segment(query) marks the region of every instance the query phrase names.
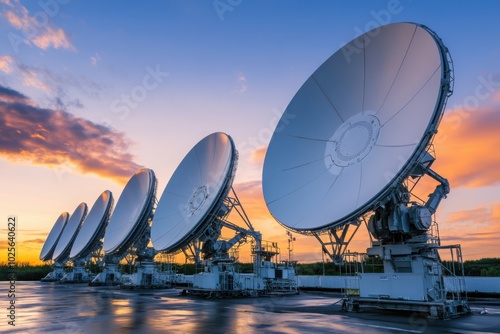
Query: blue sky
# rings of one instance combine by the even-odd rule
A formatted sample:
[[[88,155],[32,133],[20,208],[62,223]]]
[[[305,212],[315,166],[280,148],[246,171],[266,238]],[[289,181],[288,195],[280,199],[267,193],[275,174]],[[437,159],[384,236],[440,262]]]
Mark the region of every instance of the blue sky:
[[[475,115],[483,115],[482,120],[492,119],[493,131],[498,130],[498,107],[500,103],[500,43],[499,3],[495,1],[265,1],[235,0],[205,1],[86,1],[50,0],[32,1],[2,0],[0,4],[0,85],[23,95],[23,101],[41,109],[65,111],[61,122],[76,122],[69,116],[80,117],[79,126],[93,131],[100,125],[106,128],[104,136],[115,145],[107,149],[100,146],[92,157],[106,162],[99,167],[75,157],[67,158],[68,153],[44,146],[38,155],[7,150],[13,142],[1,142],[0,169],[5,190],[0,197],[2,215],[16,214],[26,232],[19,237],[34,241],[25,254],[41,249],[40,243],[62,211],[72,212],[82,200],[91,205],[103,190],[110,189],[117,199],[129,174],[138,166],[153,168],[159,180],[159,196],[174,170],[191,147],[210,132],[223,131],[232,136],[240,153],[240,163],[235,183],[245,189],[256,187],[248,195],[248,202],[259,196],[263,153],[279,116],[300,86],[319,65],[343,45],[364,32],[383,24],[410,21],[427,25],[440,36],[452,55],[455,67],[455,92],[448,102],[448,113],[455,112],[455,121],[449,122],[450,137],[467,140],[465,130],[476,131],[470,124],[483,125]],[[438,215],[442,232],[454,230],[446,221],[462,222],[470,228],[474,219],[485,222],[487,232],[500,231],[500,175],[473,164],[465,166],[475,175],[490,175],[483,184],[456,177],[461,183],[452,184],[452,192]],[[284,246],[285,232],[262,208],[252,208],[255,213],[255,225],[269,239],[278,239]],[[477,160],[479,165],[497,166],[497,153],[485,151],[480,157],[464,156],[460,160]],[[317,257],[320,248],[314,241],[301,236],[297,242],[318,248],[313,255],[303,252],[302,259]],[[471,247],[465,250],[475,258],[492,254],[492,244],[481,253]],[[494,147],[495,138],[484,136],[473,143],[486,143],[486,148]],[[69,140],[70,132],[67,127],[60,135],[61,140]],[[96,146],[81,146],[84,156]],[[364,238],[358,245],[361,250],[367,246]],[[72,140],[78,141],[79,136],[71,135]],[[445,157],[453,156],[443,149]],[[42,158],[53,155],[53,160]]]

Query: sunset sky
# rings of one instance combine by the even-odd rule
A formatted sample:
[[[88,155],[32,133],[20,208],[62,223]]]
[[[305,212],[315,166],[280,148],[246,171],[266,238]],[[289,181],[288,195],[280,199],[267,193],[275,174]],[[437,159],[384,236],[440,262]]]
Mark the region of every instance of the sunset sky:
[[[261,179],[265,151],[278,119],[300,86],[318,66],[343,45],[363,33],[383,24],[408,21],[425,24],[440,36],[453,57],[455,85],[435,142],[437,160],[432,168],[450,181],[451,191],[438,210],[437,217],[443,244],[461,244],[465,260],[500,256],[500,65],[500,3],[493,1],[328,1],[272,1],[226,0],[204,1],[104,1],[49,0],[35,1],[0,0],[0,210],[1,262],[6,262],[7,218],[11,215],[17,216],[17,260],[36,263],[46,237],[62,211],[72,213],[82,201],[91,206],[104,190],[109,189],[117,200],[131,175],[141,167],[152,168],[158,178],[158,199],[179,162],[199,140],[211,133],[221,131],[232,136],[240,155],[234,186],[256,230],[261,231],[264,239],[278,242],[285,258],[287,243],[286,231],[271,217],[262,198]],[[304,262],[321,261],[321,248],[315,238],[295,234],[294,258]],[[362,227],[349,249],[364,252],[369,245],[366,229]]]

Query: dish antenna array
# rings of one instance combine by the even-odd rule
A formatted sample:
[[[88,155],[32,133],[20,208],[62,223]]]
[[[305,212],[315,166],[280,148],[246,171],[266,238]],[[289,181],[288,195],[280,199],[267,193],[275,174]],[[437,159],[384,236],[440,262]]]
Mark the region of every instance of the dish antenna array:
[[[157,180],[153,171],[146,168],[138,171],[133,175],[126,185],[116,205],[116,207],[110,219],[105,231],[103,244],[104,255],[104,268],[102,272],[96,276],[90,285],[111,285],[120,283],[121,275],[121,271],[117,269],[121,261],[127,259],[129,266],[133,265],[138,258],[141,264],[147,263],[148,269],[151,269],[154,255],[154,250],[148,246],[150,239],[150,224],[154,211],[155,197],[157,184]]]
[[[58,281],[65,275],[64,266],[68,261],[71,248],[76,237],[87,214],[88,209],[86,203],[81,202],[70,217],[67,213],[63,213],[57,220],[47,238],[41,253],[40,258],[41,260],[48,261],[53,260],[52,270],[46,277],[41,280],[46,281]]]
[[[348,309],[357,309],[362,304],[401,309],[427,308],[432,315],[449,316],[468,311],[467,302],[461,299],[462,285],[454,291],[456,299],[448,300],[438,250],[445,247],[440,245],[439,236],[433,233],[433,216],[440,202],[449,191],[448,181],[430,168],[434,160],[432,143],[448,97],[452,94],[453,72],[451,57],[439,37],[425,26],[409,23],[400,23],[383,26],[368,32],[350,42],[325,61],[300,88],[286,109],[271,139],[265,158],[263,173],[263,190],[266,203],[274,218],[287,229],[303,234],[315,236],[334,263],[342,263],[350,241],[363,221],[367,226],[373,241],[367,256],[379,257],[384,262],[384,274],[359,274],[359,296],[346,299],[343,306]],[[423,176],[429,176],[440,183],[426,201],[419,200],[413,189]],[[461,261],[460,246],[451,246],[456,252]]]
[[[453,65],[448,51],[436,34],[425,26],[411,23],[398,23],[377,28],[353,40],[325,61],[300,88],[287,108],[271,139],[264,163],[263,188],[266,204],[276,220],[288,230],[316,237],[334,263],[343,263],[351,240],[363,222],[368,227],[372,241],[367,256],[380,258],[384,264],[384,274],[358,273],[360,296],[344,298],[344,308],[354,310],[363,304],[400,309],[427,308],[432,315],[446,317],[468,312],[467,302],[460,297],[465,288],[460,278],[454,290],[445,289],[438,249],[447,248],[455,252],[461,263],[460,246],[441,246],[433,216],[449,189],[448,181],[430,168],[434,160],[432,141],[453,86]],[[223,133],[214,133],[204,138],[187,154],[168,183],[155,211],[156,179],[153,170],[141,169],[127,183],[102,239],[112,206],[111,193],[103,193],[92,209],[89,222],[81,236],[77,236],[87,211],[85,203],[80,204],[69,220],[64,212],[55,223],[40,254],[40,260],[51,261],[59,269],[69,257],[78,264],[102,247],[105,253],[105,269],[93,282],[97,284],[119,283],[118,263],[125,258],[131,263],[137,258],[140,265],[136,277],[140,285],[152,285],[155,275],[153,259],[157,252],[172,254],[182,252],[197,263],[205,264],[205,271],[194,276],[193,292],[223,293],[247,291],[262,292],[265,285],[285,283],[292,287],[294,272],[291,268],[277,268],[269,260],[280,251],[263,244],[261,234],[253,228],[232,186],[239,157],[231,137]],[[246,241],[247,237],[253,238],[254,274],[237,275],[230,251]],[[430,177],[439,183],[426,202],[417,196],[415,188],[422,177]],[[246,225],[241,227],[227,220],[234,209]],[[223,227],[236,234],[229,241],[221,238]],[[76,239],[74,252],[68,253]],[[277,281],[278,277],[293,279]],[[150,240],[155,248],[147,247]]]
[[[103,256],[102,251],[103,236],[110,217],[114,202],[112,194],[108,189],[98,197],[82,224],[77,236],[76,237],[70,251],[69,258],[73,263],[73,269],[62,278],[61,282],[73,283],[84,282],[88,282],[95,277],[90,273],[87,267],[94,263],[99,266],[101,264]]]
[[[271,260],[279,252],[263,245],[261,233],[254,229],[239,200],[232,186],[237,166],[238,155],[231,137],[219,132],[207,136],[195,145],[182,161],[172,176],[163,193],[155,213],[151,230],[152,243],[156,250],[168,253],[182,252],[196,263],[204,263],[204,273],[194,275],[193,287],[189,292],[204,294],[241,294],[245,291],[251,294],[257,294],[264,291],[266,279],[271,278],[267,272],[273,271]],[[241,275],[234,270],[235,257],[231,256],[230,251],[246,241],[249,236],[255,242],[252,252],[254,259],[254,275]],[[230,214],[234,209],[246,226],[241,227],[228,220]],[[236,233],[230,240],[222,240],[221,236],[223,228]]]

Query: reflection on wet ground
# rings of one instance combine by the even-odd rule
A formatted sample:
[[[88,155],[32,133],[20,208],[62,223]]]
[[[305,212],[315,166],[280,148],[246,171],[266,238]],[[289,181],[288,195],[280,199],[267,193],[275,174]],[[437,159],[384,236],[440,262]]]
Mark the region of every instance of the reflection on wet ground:
[[[365,310],[359,313],[341,313],[338,295],[323,293],[303,293],[292,296],[236,299],[205,299],[187,296],[180,296],[180,290],[172,289],[145,291],[121,290],[115,287],[90,287],[86,285],[67,285],[55,283],[27,282],[17,282],[16,307],[16,327],[8,326],[5,315],[0,325],[0,332],[19,333],[148,333],[306,333],[424,333],[447,332],[460,333],[483,332],[500,332],[500,306],[487,306],[488,314],[483,316],[478,314],[446,321],[423,318],[418,313],[400,313]],[[1,309],[6,310],[8,299],[0,299]],[[6,282],[0,282],[0,286],[5,292]],[[483,306],[472,306],[479,313]]]

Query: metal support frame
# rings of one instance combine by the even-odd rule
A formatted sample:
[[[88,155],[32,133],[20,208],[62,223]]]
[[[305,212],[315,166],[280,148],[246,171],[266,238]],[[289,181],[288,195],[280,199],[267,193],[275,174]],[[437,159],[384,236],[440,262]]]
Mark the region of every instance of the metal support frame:
[[[344,260],[343,258],[345,253],[348,251],[348,247],[352,239],[358,230],[360,226],[362,221],[365,221],[364,217],[357,220],[341,226],[332,228],[326,231],[318,232],[313,232],[313,234],[316,238],[321,244],[323,253],[327,254],[330,258],[335,264],[343,264]],[[323,240],[326,236],[329,240]],[[329,246],[332,250],[330,252]]]
[[[127,249],[118,254],[104,255],[102,262],[104,265],[104,270],[94,278],[90,285],[98,285],[121,284],[121,278],[122,270],[119,270],[119,266],[124,260],[131,269],[135,264],[139,257],[141,257],[141,262],[148,263],[153,261],[154,257],[158,252],[153,249],[147,247],[150,240],[150,233],[151,223],[156,206],[156,198],[154,200],[151,211],[146,223],[147,225],[143,232],[133,241]],[[111,283],[107,281],[107,273],[108,269],[105,267],[109,267],[113,274],[121,274],[115,276],[114,281]]]
[[[234,189],[230,187],[228,194],[221,202],[224,209],[222,215],[213,218],[193,240],[181,249],[188,259],[192,259],[197,266],[203,264],[204,271],[194,275],[192,285],[186,290],[190,293],[211,296],[257,296],[263,293],[275,293],[288,294],[297,292],[295,274],[295,269],[290,267],[290,263],[280,266],[271,262],[270,258],[278,254],[276,243],[263,243],[261,233],[254,229]],[[236,260],[234,255],[229,252],[236,251],[240,245],[248,241],[246,237],[251,237],[251,251],[253,259],[253,274],[243,274],[236,271],[234,264]],[[220,231],[224,228],[235,231],[235,236],[228,240],[222,240]],[[241,227],[230,220],[230,214],[235,211],[243,222]]]
[[[222,202],[227,208],[223,216],[215,217],[212,221],[200,234],[204,236],[205,241],[200,240],[200,237],[196,238],[181,249],[187,259],[191,260],[196,264],[200,263],[201,259],[203,256],[203,244],[209,240],[213,242],[226,242],[219,240],[222,228],[226,228],[236,232],[237,236],[229,241],[227,251],[234,246],[239,247],[242,243],[246,242],[246,235],[251,236],[255,241],[259,250],[261,247],[261,236],[260,232],[256,231],[250,221],[232,185],[230,188],[230,193],[224,198]],[[233,210],[233,208],[245,225],[245,227],[241,227],[228,220],[228,218]],[[260,261],[260,256],[256,261]]]

